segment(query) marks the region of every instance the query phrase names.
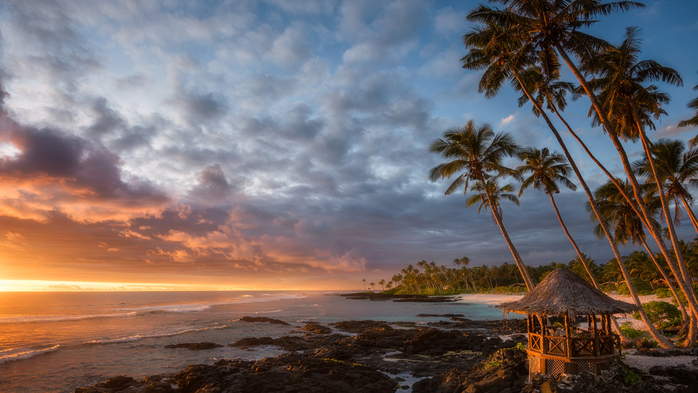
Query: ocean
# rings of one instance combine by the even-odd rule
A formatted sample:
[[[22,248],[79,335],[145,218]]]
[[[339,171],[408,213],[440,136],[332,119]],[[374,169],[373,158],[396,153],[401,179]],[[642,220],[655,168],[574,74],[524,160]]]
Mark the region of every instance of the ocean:
[[[392,322],[412,321],[422,324],[437,318],[418,318],[417,314],[435,314],[458,313],[475,320],[502,319],[501,311],[486,304],[458,302],[452,303],[409,303],[385,301],[348,300],[329,292],[263,292],[0,292],[0,392],[26,393],[43,392],[62,393],[103,381],[115,375],[142,376],[176,372],[191,364],[211,364],[222,358],[259,359],[284,353],[274,346],[246,350],[230,347],[222,347],[209,350],[167,349],[165,345],[189,342],[213,342],[225,345],[246,337],[280,337],[310,321],[328,323],[346,320],[372,319]],[[293,327],[237,321],[244,316],[266,316],[287,321]]]

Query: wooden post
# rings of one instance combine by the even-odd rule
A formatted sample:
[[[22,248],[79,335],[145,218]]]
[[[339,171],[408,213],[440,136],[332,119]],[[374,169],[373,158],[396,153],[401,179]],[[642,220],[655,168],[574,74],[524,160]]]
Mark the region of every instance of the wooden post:
[[[596,338],[597,336],[597,327],[595,314],[594,316],[592,313],[591,317],[593,321],[593,337]]]
[[[569,315],[567,312],[564,317],[565,327],[566,336],[565,341],[566,346],[565,351],[565,355],[566,357],[570,357],[570,347],[571,341],[570,320]]]
[[[545,315],[539,314],[538,313],[539,321],[541,324],[541,334],[542,338],[541,343],[542,347],[542,351],[543,355],[548,353],[548,348],[547,329],[544,321],[547,319]]]

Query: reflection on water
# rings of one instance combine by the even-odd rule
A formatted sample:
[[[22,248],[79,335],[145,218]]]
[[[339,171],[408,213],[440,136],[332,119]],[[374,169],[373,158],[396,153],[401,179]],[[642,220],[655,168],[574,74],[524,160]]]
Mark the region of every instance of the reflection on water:
[[[256,359],[277,355],[282,352],[272,346],[251,351],[226,346],[204,351],[163,348],[168,344],[209,341],[225,345],[244,337],[279,336],[289,334],[293,328],[302,326],[301,320],[325,323],[354,319],[397,321],[425,321],[415,316],[420,313],[461,313],[471,319],[499,319],[503,314],[490,306],[459,303],[401,303],[346,300],[338,296],[329,296],[324,293],[251,292],[111,292],[84,293],[0,293],[0,392],[72,392],[75,388],[93,384],[115,375],[141,376],[178,371],[189,364],[212,363],[222,358]],[[261,314],[288,321],[294,327],[236,321],[243,316]]]

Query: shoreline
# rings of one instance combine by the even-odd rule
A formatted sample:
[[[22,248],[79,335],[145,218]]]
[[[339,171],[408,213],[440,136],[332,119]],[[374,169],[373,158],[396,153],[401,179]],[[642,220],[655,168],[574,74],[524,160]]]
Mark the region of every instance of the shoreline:
[[[526,385],[528,378],[525,352],[517,348],[517,343],[526,344],[525,323],[520,319],[506,319],[486,321],[474,321],[451,314],[423,314],[423,318],[434,319],[427,322],[391,322],[367,320],[328,323],[306,322],[304,326],[295,326],[283,337],[249,337],[227,345],[253,350],[266,346],[274,346],[289,352],[278,356],[254,361],[223,359],[211,365],[191,365],[175,373],[154,375],[138,380],[125,376],[117,376],[91,386],[76,389],[74,393],[111,393],[124,390],[131,393],[162,392],[218,392],[216,386],[233,391],[263,393],[301,393],[406,392],[421,393],[455,391],[453,384],[461,384],[463,391],[486,392],[473,387],[486,382],[512,392],[526,392],[541,383],[565,386],[570,383],[580,385],[565,391],[596,391],[587,384],[599,382],[578,377],[567,379],[534,380],[532,385]],[[646,390],[627,390],[621,383],[615,392],[667,392],[660,387],[669,383],[676,386],[675,392],[694,391],[689,383],[675,375],[686,374],[698,381],[698,351],[681,350],[671,353],[659,350],[637,350],[624,353],[626,366],[618,365],[613,373],[621,373],[631,369],[642,375]],[[454,303],[475,303],[493,306],[523,295],[479,294],[452,295]],[[174,351],[205,350],[212,343],[181,343]],[[272,318],[258,318],[253,323],[279,323]],[[656,300],[651,296],[646,296],[642,302]],[[616,376],[604,382],[613,385]]]

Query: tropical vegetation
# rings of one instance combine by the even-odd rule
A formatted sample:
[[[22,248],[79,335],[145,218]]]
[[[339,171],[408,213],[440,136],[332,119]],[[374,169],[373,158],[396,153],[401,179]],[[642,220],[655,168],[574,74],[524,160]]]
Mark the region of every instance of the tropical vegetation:
[[[404,269],[384,285],[388,290],[439,294],[503,289],[509,291],[529,290],[552,269],[563,265],[555,263],[534,267],[525,264],[505,226],[501,201],[506,200],[519,204],[513,184],[501,182],[505,178],[522,181],[518,197],[530,186],[546,194],[578,258],[564,265],[574,270],[597,288],[626,292],[640,305],[639,294],[660,290],[671,292],[681,314],[684,328],[688,325],[684,345],[695,346],[698,335],[698,297],[692,287],[698,263],[697,240],[687,243],[678,237],[675,229],[685,212],[698,235],[698,222],[691,208],[693,200],[690,189],[698,184],[698,150],[692,148],[698,137],[686,148],[682,141],[661,139],[653,143],[647,133],[655,129],[654,121],[667,114],[663,107],[671,98],[655,83],[682,86],[683,80],[677,71],[656,61],[641,59],[641,29],[628,26],[622,43],[614,45],[587,32],[601,17],[643,7],[642,3],[630,1],[605,2],[597,0],[492,0],[473,8],[466,17],[472,24],[462,38],[467,54],[462,59],[463,68],[482,72],[477,90],[488,98],[494,98],[508,82],[520,95],[518,106],[531,104],[534,116],[542,117],[563,152],[559,153],[548,148],[520,148],[510,134],[494,131],[491,126],[470,121],[464,127],[447,130],[429,149],[447,161],[431,169],[430,181],[452,180],[444,194],[449,195],[460,189],[473,192],[465,205],[487,209],[501,232],[514,260],[514,265],[471,267],[469,258],[454,259],[455,267],[446,267],[423,261]],[[578,246],[563,220],[564,206],[558,207],[554,196],[562,191],[560,185],[572,192],[579,184],[587,196],[590,217],[597,225],[593,232],[607,240],[615,258],[605,264],[595,265]],[[614,175],[596,157],[563,116],[569,94],[575,99],[589,98],[591,125],[601,127],[618,155],[615,167],[622,168],[622,176]],[[549,114],[553,114],[584,152],[608,178],[608,182],[592,192],[560,133]],[[663,347],[674,346],[661,333],[646,310],[641,307],[637,316],[643,320],[654,340]],[[636,142],[645,156],[632,164],[625,146]],[[629,242],[645,250],[622,256],[618,247]],[[524,162],[516,169],[504,166],[504,158],[517,157]],[[562,81],[562,68],[570,70],[575,81]],[[681,122],[679,126],[696,126],[695,117]],[[687,105],[698,111],[696,99]],[[577,186],[570,177],[575,174]]]

